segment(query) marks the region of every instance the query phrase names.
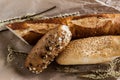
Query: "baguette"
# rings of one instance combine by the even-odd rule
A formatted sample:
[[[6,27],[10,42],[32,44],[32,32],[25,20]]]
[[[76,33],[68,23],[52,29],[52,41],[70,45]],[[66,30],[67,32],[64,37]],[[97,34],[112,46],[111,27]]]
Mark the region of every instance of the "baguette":
[[[67,46],[65,50],[62,51],[56,59],[57,63],[61,65],[73,65],[88,64],[94,64],[108,62],[120,56],[120,36],[102,36],[98,37],[93,37],[82,39],[74,40],[70,42],[68,46]]]
[[[60,52],[65,48],[70,41],[71,39],[71,33],[68,27],[64,25],[59,25],[59,26],[51,30],[42,37],[33,48],[28,55],[25,62],[25,67],[27,68],[34,73],[38,74],[39,73],[43,71],[54,59],[58,54]]]
[[[120,35],[120,14],[95,14],[91,15],[74,15],[59,17],[48,18],[44,18],[39,20],[30,20],[21,22],[17,22],[10,24],[7,25],[7,29],[8,28],[12,31],[17,35],[22,38],[30,44],[34,44],[33,45],[46,33],[50,30],[56,27],[60,24],[63,25],[67,25],[70,29],[72,33],[72,39],[77,39],[81,38],[97,36],[108,35]]]

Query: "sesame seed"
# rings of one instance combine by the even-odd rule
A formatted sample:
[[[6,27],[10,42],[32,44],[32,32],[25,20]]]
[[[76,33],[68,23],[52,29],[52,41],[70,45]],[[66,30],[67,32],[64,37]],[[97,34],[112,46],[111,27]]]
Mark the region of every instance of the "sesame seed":
[[[48,67],[46,65],[41,68],[44,69]]]
[[[62,38],[60,37],[57,39],[60,41],[62,41]]]
[[[45,47],[47,51],[50,51],[54,48],[47,46],[45,46]]]
[[[51,55],[51,52],[47,52],[48,55]]]
[[[36,70],[36,68],[33,68],[33,70]]]
[[[48,56],[49,55],[45,55],[45,60]]]
[[[52,50],[52,47],[49,47],[49,50]]]
[[[57,35],[57,34],[55,34],[54,36],[56,39]]]
[[[62,46],[60,46],[59,49],[62,49]]]
[[[32,69],[30,66],[29,68],[30,72]]]

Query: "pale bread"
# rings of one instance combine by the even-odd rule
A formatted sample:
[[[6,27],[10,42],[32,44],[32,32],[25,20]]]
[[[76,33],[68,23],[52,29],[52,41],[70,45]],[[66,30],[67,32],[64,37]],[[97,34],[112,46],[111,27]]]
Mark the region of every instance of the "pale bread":
[[[120,36],[102,36],[100,37],[93,37],[81,39],[75,40],[70,42],[68,46],[63,50],[57,58],[56,60],[58,64],[63,65],[73,65],[88,64],[94,64],[107,62],[112,60],[119,56],[120,56]]]

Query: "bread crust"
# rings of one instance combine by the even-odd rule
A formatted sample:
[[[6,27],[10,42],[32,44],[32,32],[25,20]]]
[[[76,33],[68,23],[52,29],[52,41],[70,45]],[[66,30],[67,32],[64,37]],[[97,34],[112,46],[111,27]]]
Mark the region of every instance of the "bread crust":
[[[70,29],[72,33],[72,39],[77,39],[81,38],[97,36],[108,35],[120,35],[120,14],[92,14],[94,15],[90,15],[70,16],[47,18],[39,20],[32,20],[21,22],[17,22],[10,24],[7,25],[9,29],[10,29],[16,33],[17,35],[21,37],[25,40],[30,44],[35,44],[45,33],[61,24],[67,25]],[[31,38],[32,37],[34,38]]]
[[[63,65],[73,65],[88,64],[92,64],[103,63],[111,61],[115,59],[115,58],[120,56],[120,36],[102,36],[98,37],[93,37],[81,39],[71,41],[67,47],[61,52],[63,53],[60,53],[56,60],[58,64]]]
[[[47,68],[47,67],[54,59],[58,54],[59,53],[65,48],[70,41],[71,39],[71,33],[68,27],[64,25],[61,25],[51,30],[44,35],[37,43],[33,48],[28,55],[26,60],[25,63],[25,67],[27,68],[34,73],[38,74],[39,73],[43,71],[43,70]]]

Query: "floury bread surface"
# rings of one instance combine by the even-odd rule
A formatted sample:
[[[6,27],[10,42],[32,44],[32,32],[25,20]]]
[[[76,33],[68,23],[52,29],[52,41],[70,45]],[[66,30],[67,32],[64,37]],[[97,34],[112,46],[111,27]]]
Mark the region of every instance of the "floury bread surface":
[[[65,65],[73,65],[88,64],[94,64],[107,62],[112,60],[115,59],[115,58],[120,56],[120,36],[102,36],[100,37],[93,37],[82,39],[75,40],[70,42],[68,46],[61,52],[63,53],[60,53],[56,60],[58,64]]]

